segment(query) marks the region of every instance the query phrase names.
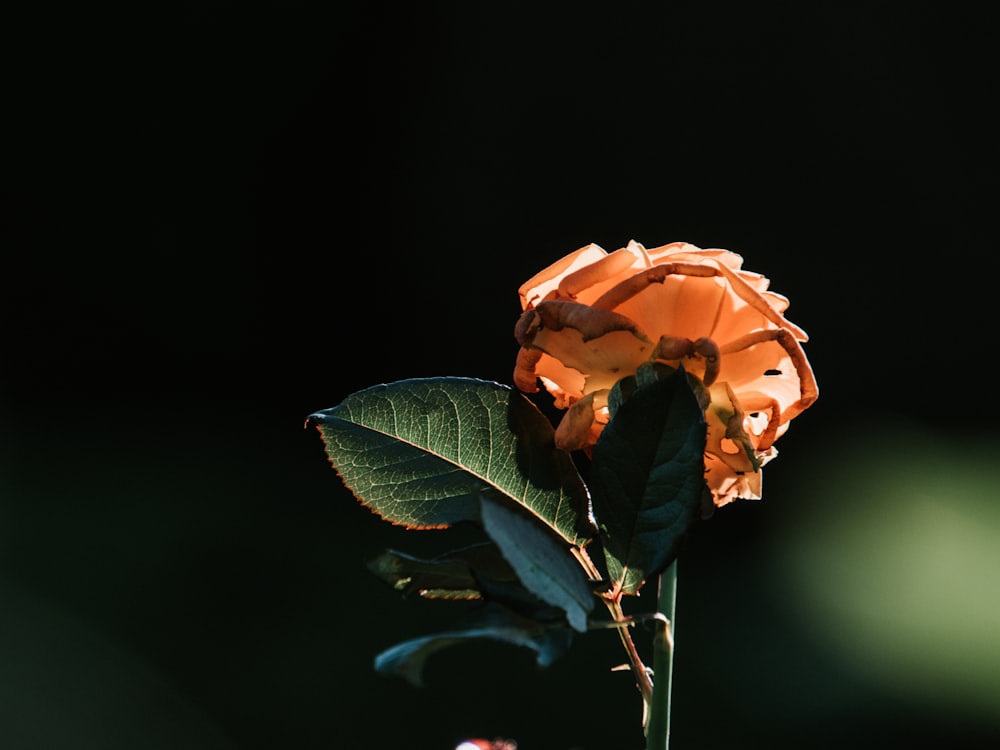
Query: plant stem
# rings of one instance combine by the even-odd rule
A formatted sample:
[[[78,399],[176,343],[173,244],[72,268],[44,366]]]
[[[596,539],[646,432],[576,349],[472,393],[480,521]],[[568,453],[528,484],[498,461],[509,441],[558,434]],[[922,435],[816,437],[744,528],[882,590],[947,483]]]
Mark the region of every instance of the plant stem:
[[[637,687],[643,699],[644,705],[648,711],[653,697],[653,686],[648,672],[639,655],[631,636],[628,625],[624,624],[626,619],[618,602],[610,602],[608,605],[615,619],[619,623],[618,632],[623,646],[626,652],[632,673],[636,681]]]
[[[658,618],[657,627],[653,643],[653,689],[648,723],[646,733],[647,750],[666,750],[669,746],[673,652],[674,640],[677,578],[677,562],[675,559],[668,568],[660,575],[657,605],[657,612],[664,618]]]
[[[621,593],[602,598],[611,615],[628,658],[629,666],[636,680],[637,687],[642,697],[644,704],[644,715],[646,715],[652,696],[652,683],[646,668],[642,662],[629,631],[630,624],[621,607]],[[601,579],[601,574],[590,558],[585,548],[581,547],[575,547],[571,550],[592,580],[597,581]]]

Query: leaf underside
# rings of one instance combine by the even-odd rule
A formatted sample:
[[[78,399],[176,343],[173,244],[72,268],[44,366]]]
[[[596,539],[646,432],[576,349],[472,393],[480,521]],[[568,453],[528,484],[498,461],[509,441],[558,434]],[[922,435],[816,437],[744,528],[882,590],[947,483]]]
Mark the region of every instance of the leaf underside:
[[[596,599],[581,565],[565,544],[560,543],[535,521],[487,497],[482,498],[482,517],[484,529],[497,545],[505,558],[514,570],[523,586],[542,600],[563,610],[570,625],[579,632],[587,631],[587,617],[594,607]]]
[[[487,604],[475,614],[473,618],[457,629],[416,638],[397,644],[378,654],[375,659],[375,668],[378,673],[400,676],[418,688],[423,685],[423,673],[428,658],[442,649],[471,640],[488,639],[533,650],[536,655],[536,664],[545,668],[568,651],[572,640],[572,631],[563,625],[544,625],[522,618],[499,605]]]

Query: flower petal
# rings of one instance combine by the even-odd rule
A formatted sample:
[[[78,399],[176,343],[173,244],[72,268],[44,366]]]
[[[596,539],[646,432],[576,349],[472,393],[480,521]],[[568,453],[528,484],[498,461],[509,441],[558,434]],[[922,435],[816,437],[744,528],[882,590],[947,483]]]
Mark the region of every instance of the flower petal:
[[[813,403],[819,395],[813,373],[799,342],[793,338],[793,334],[784,328],[752,332],[723,347],[719,379],[728,381],[741,399],[745,393],[763,394],[778,401],[782,414],[782,422],[792,418]]]
[[[593,304],[615,310],[633,320],[644,330],[655,334],[694,339],[710,336],[727,291],[724,281],[716,275],[718,271],[712,266],[681,263],[662,263],[623,280]]]
[[[585,268],[607,256],[606,251],[598,245],[591,243],[562,258],[534,276],[522,285],[518,291],[521,302],[522,309],[526,309],[547,298],[550,293],[557,290],[563,277],[576,271]]]
[[[558,298],[574,300],[579,297],[581,302],[590,303],[603,293],[605,289],[614,284],[620,276],[633,267],[636,262],[636,256],[627,249],[620,249],[587,266],[564,276],[558,287]]]
[[[538,391],[537,380],[537,365],[544,353],[538,350],[521,347],[517,356],[513,378],[515,386],[524,393],[534,393]]]
[[[555,431],[555,443],[556,447],[569,452],[583,449],[595,443],[592,431],[595,421],[595,416],[592,393],[576,402],[566,410]]]
[[[584,391],[587,385],[587,379],[580,371],[567,367],[557,359],[544,354],[537,365],[536,372],[546,389],[554,398],[556,408],[566,408],[584,395]]]
[[[541,332],[548,331],[558,332],[568,328],[577,331],[586,342],[616,331],[628,332],[641,341],[651,345],[651,341],[631,319],[618,313],[579,303],[559,300],[543,302],[535,308],[523,312],[515,328],[515,337],[522,346],[532,345],[535,337]]]
[[[758,470],[760,465],[756,458],[754,444],[744,428],[745,415],[741,409],[731,388],[726,383],[718,383],[708,389],[712,401],[705,412],[707,429],[706,452],[716,457],[737,474],[752,473]]]
[[[649,255],[653,262],[658,263],[672,261],[682,261],[700,263],[706,260],[712,260],[724,265],[736,271],[742,267],[743,257],[732,251],[721,249],[704,249],[685,242],[676,242],[649,250]]]
[[[702,392],[706,423],[705,477],[715,507],[739,498],[756,499],[761,495],[761,467],[777,454],[772,443],[787,431],[789,422],[818,398],[816,381],[801,345],[808,335],[784,317],[789,299],[769,290],[769,278],[742,268],[743,258],[735,252],[678,242],[650,249],[631,239],[626,247],[609,254],[596,245],[587,245],[553,264],[519,288],[523,312],[514,330],[520,346],[514,382],[526,392],[536,392],[539,379],[558,407],[568,409],[557,430],[560,447],[589,452],[609,418],[607,395],[614,384],[652,359],[681,363]]]
[[[592,339],[585,339],[578,330],[567,327],[560,330],[542,329],[535,335],[531,345],[543,351],[566,367],[581,373],[585,379],[585,392],[609,388],[622,377],[634,373],[637,367],[648,360],[653,345],[644,338],[631,331],[614,330]]]
[[[770,300],[759,292],[744,277],[723,265],[718,266],[729,282],[733,290],[740,299],[764,317],[773,327],[786,328],[792,332],[798,340],[803,341],[809,340],[807,334],[799,327],[786,320],[781,312],[770,304]],[[716,338],[724,340],[728,332],[712,333]]]

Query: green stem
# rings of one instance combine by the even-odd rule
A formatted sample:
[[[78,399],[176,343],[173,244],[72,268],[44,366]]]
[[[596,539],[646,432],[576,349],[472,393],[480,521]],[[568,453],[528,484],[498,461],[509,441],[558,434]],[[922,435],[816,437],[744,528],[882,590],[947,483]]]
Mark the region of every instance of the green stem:
[[[653,645],[653,690],[646,735],[646,750],[667,750],[669,745],[673,652],[675,621],[677,574],[677,562],[676,560],[660,575],[657,605],[657,612],[665,619],[658,619]]]

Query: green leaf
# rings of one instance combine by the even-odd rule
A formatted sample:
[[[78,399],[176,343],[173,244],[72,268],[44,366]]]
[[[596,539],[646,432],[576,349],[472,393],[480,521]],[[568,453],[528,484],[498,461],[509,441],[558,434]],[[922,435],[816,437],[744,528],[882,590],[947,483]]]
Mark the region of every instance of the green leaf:
[[[464,521],[479,521],[479,499],[482,494],[499,495],[524,507],[572,545],[595,534],[589,494],[568,453],[555,449],[553,425],[529,399],[505,385],[471,378],[443,377],[405,380],[379,385],[354,393],[337,406],[311,414],[308,421],[317,426],[332,465],[358,500],[391,522],[416,529],[441,528]]]
[[[544,601],[526,588],[519,580],[505,581],[476,577],[484,599],[488,601],[498,603],[521,616],[540,623],[557,624],[564,626],[567,622],[564,610]]]
[[[375,657],[375,668],[379,673],[398,675],[417,687],[423,686],[423,673],[428,657],[447,647],[477,639],[488,639],[530,649],[536,652],[536,663],[541,667],[546,667],[568,651],[572,640],[572,632],[568,627],[557,625],[544,625],[521,617],[497,605],[487,605],[478,612],[476,619],[457,629],[409,640],[388,648]]]
[[[579,632],[587,631],[587,615],[593,610],[596,600],[584,570],[567,545],[561,544],[545,529],[532,520],[484,495],[482,499],[482,520],[484,529],[497,545],[525,588],[542,600],[563,610],[570,625]]]
[[[493,541],[461,548],[431,559],[421,559],[389,548],[367,562],[368,567],[376,575],[406,597],[414,595],[432,599],[483,599],[501,604],[511,611],[538,622],[565,623],[567,615],[564,610],[541,599],[523,585],[514,570],[504,558],[498,546]]]
[[[706,431],[703,411],[683,369],[677,370],[643,366],[635,377],[625,378],[614,387],[609,401],[616,409],[593,450],[590,485],[596,514],[601,523],[605,557],[611,579],[625,594],[636,594],[647,579],[661,573],[677,556],[681,540],[698,518],[701,501],[706,488],[704,477],[704,455]]]
[[[494,543],[484,543],[463,548],[432,559],[422,559],[394,550],[385,550],[367,563],[369,569],[378,577],[406,596],[417,594],[425,598],[444,599],[461,599],[482,598],[483,592],[482,579],[500,582],[517,582],[516,574]]]

